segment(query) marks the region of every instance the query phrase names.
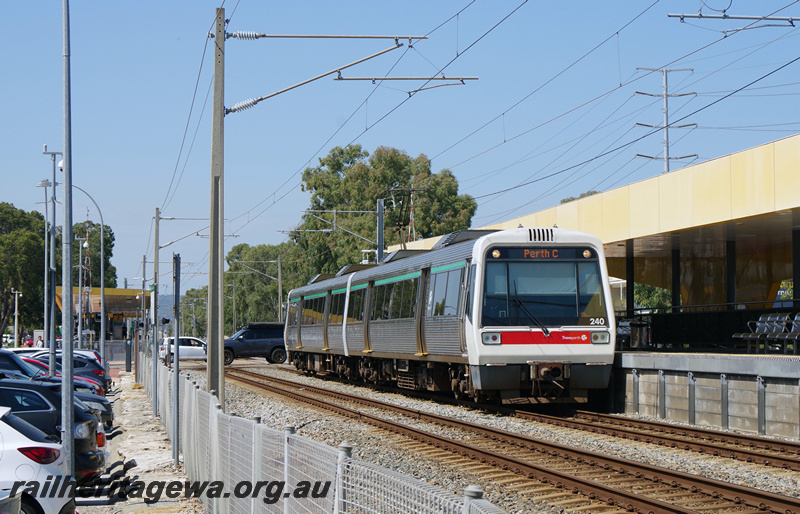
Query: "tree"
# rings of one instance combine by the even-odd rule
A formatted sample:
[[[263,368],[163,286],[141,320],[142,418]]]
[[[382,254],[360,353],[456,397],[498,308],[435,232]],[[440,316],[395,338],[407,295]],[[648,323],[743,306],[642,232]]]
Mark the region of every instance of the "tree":
[[[448,169],[432,174],[429,160],[423,154],[413,159],[401,150],[384,147],[377,148],[372,157],[358,145],[351,145],[344,148],[336,147],[314,168],[307,168],[303,174],[303,189],[311,192],[309,211],[375,211],[378,198],[386,198],[385,228],[385,244],[399,243],[404,233],[400,228],[408,225],[409,198],[407,194],[392,191],[401,188],[425,189],[414,194],[414,217],[416,231],[419,237],[428,237],[468,228],[478,205],[470,195],[458,195],[458,182]],[[361,261],[361,249],[374,250],[377,237],[377,227],[375,214],[359,213],[308,212],[291,237],[306,260],[304,267],[305,273],[311,276],[317,273],[335,273],[344,265]]]
[[[191,334],[201,338],[206,338],[206,328],[207,312],[206,308],[208,295],[208,285],[198,289],[191,289],[186,291],[180,301],[181,315],[182,321],[181,323],[183,335]]]
[[[86,264],[87,252],[83,250],[85,284],[91,287],[100,287],[100,237],[102,225],[88,220],[74,224],[73,229],[73,236],[88,239],[88,264]],[[104,276],[105,280],[105,287],[114,288],[117,284],[116,268],[110,262],[113,252],[115,237],[113,231],[109,226],[105,226],[103,243],[105,264]],[[83,241],[75,241],[72,246],[73,262],[73,286],[78,286],[78,279],[79,243],[83,245]]]
[[[634,285],[634,304],[637,309],[649,309],[656,313],[667,312],[672,303],[671,290],[636,282]]]
[[[39,212],[28,212],[16,208],[11,204],[3,202],[0,205],[0,333],[4,333],[15,311],[14,290],[24,292],[18,299],[19,303],[20,325],[25,326],[41,323],[43,317],[42,304],[44,277],[44,218]]]
[[[230,334],[250,322],[277,321],[289,290],[306,282],[303,266],[299,266],[293,249],[295,245],[289,241],[278,245],[258,245],[252,247],[246,244],[235,245],[225,258],[229,268],[225,274],[225,331]],[[234,289],[236,306],[235,326],[233,312],[233,299]],[[280,272],[281,286],[279,289],[278,276]],[[279,256],[281,260],[279,273]]]
[[[598,194],[600,192],[593,190],[591,190],[580,194],[579,197],[568,197],[561,200],[560,203],[563,204],[579,199],[594,195],[594,194]]]

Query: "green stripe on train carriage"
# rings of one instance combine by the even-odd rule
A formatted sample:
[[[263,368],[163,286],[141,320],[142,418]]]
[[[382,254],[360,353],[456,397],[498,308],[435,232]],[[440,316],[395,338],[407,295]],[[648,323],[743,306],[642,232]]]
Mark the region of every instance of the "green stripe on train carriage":
[[[305,300],[312,299],[325,296],[327,295],[327,292],[323,292],[321,293],[305,296],[304,297]]]
[[[356,291],[354,290],[362,289],[367,287],[367,284],[361,284],[359,285],[353,286],[351,287],[351,291]],[[331,294],[339,294],[347,292],[347,288],[342,288],[335,290],[331,291]]]
[[[407,280],[419,277],[421,273],[419,272],[414,272],[390,278],[379,280],[375,282],[375,286],[391,283],[398,282],[398,281]]]
[[[463,261],[437,267],[431,269],[431,274],[447,271],[460,268],[466,266],[467,262],[466,260]]]

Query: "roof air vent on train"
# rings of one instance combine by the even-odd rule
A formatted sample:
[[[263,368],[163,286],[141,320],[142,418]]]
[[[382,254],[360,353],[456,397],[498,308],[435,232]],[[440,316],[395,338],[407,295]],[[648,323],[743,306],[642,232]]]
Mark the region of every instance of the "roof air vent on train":
[[[533,228],[529,229],[530,241],[533,242],[553,242],[554,238],[553,229],[545,228]]]

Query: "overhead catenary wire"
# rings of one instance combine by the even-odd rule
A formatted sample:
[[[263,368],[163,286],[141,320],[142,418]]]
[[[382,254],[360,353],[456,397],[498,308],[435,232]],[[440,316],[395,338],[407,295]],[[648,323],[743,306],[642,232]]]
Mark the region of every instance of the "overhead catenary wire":
[[[558,175],[609,154],[631,145],[661,131],[661,128],[650,130],[647,134],[625,143],[613,149],[576,164],[552,173],[540,178],[528,181],[517,186],[500,190],[475,197],[477,199],[490,197],[520,187],[526,186],[539,181]],[[741,87],[731,93],[704,106],[683,117],[669,123],[670,126],[678,123],[720,102],[756,83],[791,65],[800,60],[800,56],[788,62],[776,69]]]

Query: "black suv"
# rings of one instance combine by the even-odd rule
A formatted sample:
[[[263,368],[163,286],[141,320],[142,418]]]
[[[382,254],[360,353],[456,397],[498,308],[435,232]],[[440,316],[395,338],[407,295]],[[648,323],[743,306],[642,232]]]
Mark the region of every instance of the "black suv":
[[[231,338],[224,341],[224,364],[229,365],[235,358],[246,357],[263,357],[271,363],[283,363],[286,359],[286,352],[284,340],[284,327],[282,323],[268,322],[261,322],[257,323],[250,323],[234,334]]]

